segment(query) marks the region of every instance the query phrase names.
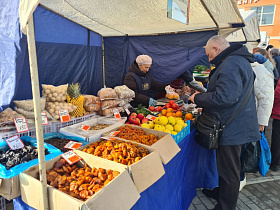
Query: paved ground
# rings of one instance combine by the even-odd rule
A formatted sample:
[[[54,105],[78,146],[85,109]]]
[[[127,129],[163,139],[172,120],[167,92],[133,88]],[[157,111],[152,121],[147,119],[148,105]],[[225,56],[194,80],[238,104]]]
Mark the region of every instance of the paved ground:
[[[246,174],[247,180],[247,184],[242,190],[239,194],[238,202],[237,205],[237,209],[244,210],[255,210],[264,209],[266,210],[271,209],[280,210],[280,172],[269,171],[264,178],[259,173],[253,174]],[[193,200],[188,210],[206,210],[215,208],[216,201],[205,196],[201,191],[201,189],[197,189],[197,196]],[[271,125],[272,121],[270,120],[269,126],[266,129],[265,135],[268,141],[269,145],[271,144]]]

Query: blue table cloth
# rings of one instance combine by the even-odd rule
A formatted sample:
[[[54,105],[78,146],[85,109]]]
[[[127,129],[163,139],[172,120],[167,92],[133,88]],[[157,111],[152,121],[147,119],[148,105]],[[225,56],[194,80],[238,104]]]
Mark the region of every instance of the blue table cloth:
[[[137,203],[133,206],[132,210],[154,209],[167,210],[178,210],[182,209],[187,210],[192,200],[196,195],[196,188],[215,188],[218,184],[218,175],[216,165],[216,156],[214,150],[207,150],[197,144],[194,140],[195,131],[193,131],[179,143],[181,150],[168,164],[164,166],[165,170],[165,175],[145,191],[141,193],[141,196]],[[23,202],[22,203],[21,197],[19,197],[13,200],[15,209],[20,210],[34,210]]]

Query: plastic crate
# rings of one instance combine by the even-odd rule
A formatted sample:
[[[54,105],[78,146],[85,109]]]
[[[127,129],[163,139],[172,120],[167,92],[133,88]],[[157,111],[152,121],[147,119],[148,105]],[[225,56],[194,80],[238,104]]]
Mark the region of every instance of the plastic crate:
[[[4,197],[0,196],[0,210],[6,210],[6,201]]]
[[[69,121],[64,123],[58,122],[52,122],[51,125],[51,132],[59,133],[60,128],[61,128],[72,125],[82,122],[96,116],[96,114],[89,114],[91,115],[81,116],[83,117],[74,118]]]
[[[171,134],[171,135],[174,139],[177,144],[182,141],[182,139],[186,137],[189,133],[190,134],[191,121],[189,120],[185,123],[187,123],[187,126],[177,134],[175,135]]]

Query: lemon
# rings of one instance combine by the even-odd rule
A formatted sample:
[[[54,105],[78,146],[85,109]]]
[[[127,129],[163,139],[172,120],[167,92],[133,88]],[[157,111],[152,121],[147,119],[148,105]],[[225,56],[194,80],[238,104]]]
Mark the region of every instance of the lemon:
[[[146,123],[143,123],[141,126],[141,127],[150,129],[150,125]]]
[[[179,133],[183,128],[183,126],[179,124],[177,124],[174,126],[174,130]]]
[[[159,119],[159,124],[164,125],[166,125],[168,122],[168,118],[165,116],[161,116]]]
[[[177,117],[176,117],[175,119],[175,123],[179,122],[177,121],[180,120],[182,119]]]
[[[154,130],[163,131],[162,126],[157,124],[154,126]]]
[[[148,121],[147,123],[150,127],[150,129],[153,129],[154,128],[154,124],[153,121]]]
[[[183,126],[184,125],[184,121],[182,120],[178,120],[177,123],[178,124]]]
[[[185,122],[183,126],[184,128],[189,124],[186,123]]]
[[[170,133],[173,135],[177,135],[177,132],[173,131]]]
[[[169,116],[171,117],[168,117],[168,123],[172,125],[175,125],[176,123],[176,121],[174,117],[173,116]]]
[[[167,129],[166,129],[163,131],[171,134],[171,131]]]
[[[174,129],[172,125],[168,124],[166,126],[165,124],[165,129],[172,131],[174,130],[172,129]]]

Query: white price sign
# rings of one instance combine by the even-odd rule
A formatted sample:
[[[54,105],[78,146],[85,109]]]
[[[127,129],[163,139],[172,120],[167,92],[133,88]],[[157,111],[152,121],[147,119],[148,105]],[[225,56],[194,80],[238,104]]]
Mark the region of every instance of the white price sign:
[[[29,131],[29,128],[25,117],[20,117],[22,118],[15,118],[14,121],[16,128],[18,133],[26,132]]]
[[[64,147],[64,148],[69,149],[76,149],[80,147],[83,143],[73,141],[69,141]]]
[[[121,117],[121,116],[118,109],[113,109],[113,111],[115,118],[120,119]]]
[[[152,115],[150,115],[150,114],[146,116],[147,119],[152,120],[152,121],[156,119],[156,117]]]
[[[48,125],[49,123],[46,112],[42,112],[41,114],[42,118],[42,125]]]
[[[111,136],[115,136],[119,134],[121,132],[119,131],[112,131],[107,135]]]
[[[7,139],[5,139],[6,142],[10,148],[10,149],[14,150],[23,148],[24,147],[24,143],[22,141],[19,137],[18,135],[11,137]]]
[[[70,117],[69,112],[66,108],[66,110],[59,110],[59,111],[60,120],[62,123],[70,121]]]
[[[116,138],[112,137],[101,137],[101,139],[110,140],[116,140]]]
[[[130,115],[130,112],[128,108],[129,106],[129,104],[126,104],[124,107],[125,110],[128,115]]]
[[[64,152],[61,156],[71,165],[77,162],[82,159],[81,157],[76,154],[76,153],[71,150],[72,151],[69,151],[65,153]]]
[[[86,131],[90,129],[91,127],[83,124],[79,124],[81,125],[78,125],[78,129],[81,129]]]

